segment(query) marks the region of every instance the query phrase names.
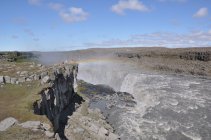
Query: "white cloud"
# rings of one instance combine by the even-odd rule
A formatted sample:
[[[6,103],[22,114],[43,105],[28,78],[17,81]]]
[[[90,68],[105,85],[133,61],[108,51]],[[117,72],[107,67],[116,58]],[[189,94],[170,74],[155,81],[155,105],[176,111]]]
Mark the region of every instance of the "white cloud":
[[[204,7],[202,8],[201,8],[192,16],[198,18],[204,17],[208,15],[208,8]]]
[[[122,15],[123,15],[125,10],[135,10],[144,12],[149,11],[149,8],[142,3],[141,1],[137,0],[118,0],[120,1],[116,4],[112,6],[111,10],[116,13]]]
[[[67,10],[65,12],[64,10],[59,13],[61,17],[65,22],[70,23],[83,21],[87,20],[89,14],[82,9],[83,8],[72,7]]]
[[[48,6],[52,9],[58,11],[63,9],[64,7],[64,5],[60,3],[49,3]]]
[[[87,19],[89,15],[87,12],[86,12],[81,8],[75,7],[71,7],[68,9],[66,8],[64,4],[60,3],[50,3],[48,4],[49,8],[51,8],[53,10],[57,11],[59,15],[65,22],[70,23],[78,22],[87,20]]]
[[[28,0],[28,3],[32,5],[40,5],[42,2],[42,0]]]
[[[164,32],[159,32],[148,34],[143,34],[133,35],[129,38],[125,40],[117,39],[112,39],[100,42],[94,43],[88,43],[84,44],[85,46],[92,47],[150,47],[154,46],[173,47],[204,47],[211,46],[211,34],[208,32],[198,31],[194,31],[196,32],[190,32],[185,34],[181,34]]]

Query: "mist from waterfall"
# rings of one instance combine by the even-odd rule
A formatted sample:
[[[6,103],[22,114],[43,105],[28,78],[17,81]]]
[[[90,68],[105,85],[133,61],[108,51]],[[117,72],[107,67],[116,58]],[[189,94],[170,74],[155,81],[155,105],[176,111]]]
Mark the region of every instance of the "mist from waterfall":
[[[117,66],[117,63],[110,62],[104,61],[95,61],[97,62],[85,63],[80,63],[79,66],[79,70],[78,79],[81,79],[93,84],[102,84],[107,85],[111,87],[117,91],[119,91],[121,87],[122,82],[127,74],[128,74],[129,70],[126,65],[119,63]]]

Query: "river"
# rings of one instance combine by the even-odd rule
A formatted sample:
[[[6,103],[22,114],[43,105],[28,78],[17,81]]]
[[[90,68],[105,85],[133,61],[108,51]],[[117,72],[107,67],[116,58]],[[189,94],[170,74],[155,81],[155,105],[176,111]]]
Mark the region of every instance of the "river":
[[[149,72],[142,70],[137,65],[119,62],[105,61],[97,61],[95,62],[88,62],[80,63],[79,66],[78,79],[81,79],[89,83],[96,84],[102,84],[110,86],[116,91],[127,92],[133,95],[137,104],[136,106],[122,113],[116,131],[122,139],[135,140],[201,140],[211,140],[211,80],[192,76],[174,75],[167,75]]]

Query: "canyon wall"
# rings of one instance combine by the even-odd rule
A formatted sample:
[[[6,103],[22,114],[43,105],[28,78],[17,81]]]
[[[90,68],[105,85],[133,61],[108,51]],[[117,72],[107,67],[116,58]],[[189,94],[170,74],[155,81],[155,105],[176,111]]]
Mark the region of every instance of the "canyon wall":
[[[54,129],[54,133],[58,133],[61,138],[65,139],[64,133],[64,129],[67,122],[67,116],[71,115],[75,110],[75,103],[81,103],[83,99],[76,93],[77,83],[77,79],[76,79],[78,71],[78,65],[76,64],[62,64],[64,65],[54,66],[51,71],[51,81],[52,81],[48,87],[43,89],[40,93],[41,99],[34,102],[34,113],[40,115],[46,115],[49,120],[50,120],[52,124]]]

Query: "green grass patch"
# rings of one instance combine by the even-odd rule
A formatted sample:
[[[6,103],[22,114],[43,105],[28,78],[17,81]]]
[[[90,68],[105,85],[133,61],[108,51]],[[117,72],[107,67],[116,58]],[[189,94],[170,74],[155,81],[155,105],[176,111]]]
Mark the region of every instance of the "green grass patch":
[[[79,92],[83,92],[87,89],[86,88],[80,85],[79,84],[77,88],[79,89],[77,89],[78,91]]]
[[[50,140],[50,139],[46,137],[44,133],[40,132],[39,131],[35,132],[29,129],[25,129],[18,126],[14,126],[12,127],[6,131],[2,132],[0,132],[0,140],[15,140],[13,139],[20,140],[46,140],[46,139]],[[53,140],[53,138],[51,139]]]
[[[0,88],[0,120],[2,120],[8,117],[13,117],[22,122],[24,121],[31,120],[39,120],[44,122],[48,122],[48,119],[44,116],[35,115],[33,112],[33,106],[32,106],[34,101],[40,98],[38,94],[37,94],[42,88],[39,84],[38,82],[36,82],[29,84],[32,86],[28,86],[28,84],[20,85],[15,85],[7,84],[2,88]]]
[[[89,93],[93,94],[97,94],[97,92],[96,91],[92,91]]]

